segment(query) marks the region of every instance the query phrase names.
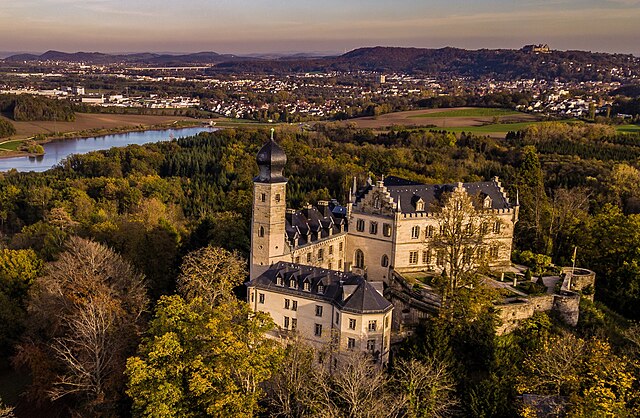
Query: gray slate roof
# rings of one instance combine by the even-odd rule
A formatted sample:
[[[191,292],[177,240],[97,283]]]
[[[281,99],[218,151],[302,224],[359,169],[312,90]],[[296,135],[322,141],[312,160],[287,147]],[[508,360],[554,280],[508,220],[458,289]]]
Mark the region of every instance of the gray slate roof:
[[[392,304],[381,295],[374,287],[361,276],[352,273],[330,270],[299,264],[283,262],[278,262],[272,266],[265,272],[251,281],[246,285],[279,293],[310,299],[322,300],[333,304],[342,310],[355,313],[375,313],[386,312],[392,309]],[[304,283],[309,283],[309,291],[305,291]],[[319,286],[323,286],[325,291],[319,292]],[[278,285],[278,278],[282,279],[282,285]]]
[[[338,204],[334,199],[330,202],[324,202],[316,207],[312,206],[299,210],[293,211],[288,211],[286,218],[285,228],[288,240],[292,246],[299,247],[310,243],[315,242],[347,230],[346,209]]]
[[[396,203],[400,199],[402,213],[413,213],[417,212],[415,203],[421,198],[424,202],[425,211],[429,211],[429,209],[433,203],[437,203],[443,193],[449,193],[453,191],[457,185],[455,184],[427,185],[392,176],[384,178],[384,184],[393,199]],[[470,196],[477,196],[481,198],[488,196],[491,198],[491,209],[509,209],[514,206],[508,201],[498,185],[495,181],[463,183],[463,186]],[[370,185],[358,194],[358,200],[362,199],[374,186]]]

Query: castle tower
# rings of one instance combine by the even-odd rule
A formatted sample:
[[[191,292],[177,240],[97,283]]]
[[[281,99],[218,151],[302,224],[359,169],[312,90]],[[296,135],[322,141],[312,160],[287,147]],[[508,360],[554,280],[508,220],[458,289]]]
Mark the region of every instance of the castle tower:
[[[257,155],[257,162],[260,171],[258,176],[254,178],[251,236],[250,277],[252,279],[260,275],[272,264],[280,260],[284,254],[285,244],[286,184],[287,180],[283,175],[283,170],[286,163],[286,155],[273,139],[273,128],[270,141],[263,146]]]

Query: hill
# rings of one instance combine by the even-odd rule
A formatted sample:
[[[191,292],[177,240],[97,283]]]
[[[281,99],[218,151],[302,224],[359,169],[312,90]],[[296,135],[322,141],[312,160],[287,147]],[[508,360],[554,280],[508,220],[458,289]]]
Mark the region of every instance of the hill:
[[[297,55],[282,57],[245,57],[207,52],[178,55],[145,53],[137,54],[112,55],[96,52],[85,52],[67,53],[56,51],[49,51],[41,55],[21,54],[6,58],[6,62],[39,61],[83,62],[93,64],[127,63],[143,65],[169,66],[215,64],[215,71],[266,73],[276,74],[280,73],[325,71],[357,71],[400,72],[409,74],[432,75],[446,74],[461,77],[507,79],[530,78],[569,81],[598,81],[625,80],[640,76],[640,58],[631,55],[599,53],[587,51],[560,51],[552,50],[547,53],[532,52],[528,50],[493,49],[468,50],[449,47],[436,49],[389,47],[368,47],[354,50],[339,56],[313,57]]]

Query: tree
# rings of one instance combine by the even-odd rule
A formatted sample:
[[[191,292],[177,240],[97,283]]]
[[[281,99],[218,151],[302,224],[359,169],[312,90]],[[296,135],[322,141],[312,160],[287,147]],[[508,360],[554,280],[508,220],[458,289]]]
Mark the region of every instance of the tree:
[[[17,362],[30,367],[33,377],[32,393],[41,399],[45,396],[52,400],[71,397],[85,413],[98,413],[108,415],[121,395],[124,384],[123,374],[126,358],[136,344],[143,320],[142,315],[148,305],[143,276],[135,271],[131,265],[110,249],[100,244],[77,237],[71,237],[58,260],[46,266],[46,275],[36,280],[30,292],[27,309],[30,317],[25,338],[19,347]]]
[[[243,283],[248,278],[246,260],[241,259],[237,253],[228,251],[222,248],[207,246],[189,253],[184,257],[177,283],[179,292],[187,299],[199,297],[214,307],[222,298],[234,298],[232,290]]]
[[[274,325],[266,314],[252,313],[246,303],[230,299],[219,303],[214,307],[199,297],[187,300],[177,295],[162,297],[159,301],[147,336],[140,345],[138,355],[128,359],[126,373],[128,380],[127,394],[132,398],[134,415],[153,417],[188,417],[201,416],[224,417],[250,417],[258,411],[258,401],[262,395],[261,385],[277,367],[279,356],[277,343],[264,335]]]
[[[4,138],[9,137],[16,134],[16,130],[12,123],[0,117],[0,138]]]
[[[422,361],[416,359],[404,360],[400,359],[394,368],[395,380],[400,392],[404,397],[404,416],[408,418],[423,418],[432,417],[437,418],[449,416],[456,405],[457,401],[454,396],[455,388],[452,377],[444,362],[432,358],[428,358]]]
[[[478,277],[479,270],[486,265],[486,248],[488,240],[489,226],[499,221],[491,215],[482,213],[481,209],[475,209],[477,204],[462,187],[457,187],[454,191],[443,196],[440,204],[433,204],[432,211],[439,228],[439,233],[434,236],[430,243],[440,255],[444,264],[441,284],[443,309],[452,308],[460,289],[477,286],[479,282]]]
[[[14,418],[15,416],[13,413],[13,408],[5,406],[0,397],[0,418]]]

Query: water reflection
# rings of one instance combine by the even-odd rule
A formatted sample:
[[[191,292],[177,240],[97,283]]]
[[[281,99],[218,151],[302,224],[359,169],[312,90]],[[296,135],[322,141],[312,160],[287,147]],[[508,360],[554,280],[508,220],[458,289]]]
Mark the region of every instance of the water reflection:
[[[44,155],[34,157],[26,156],[0,159],[0,171],[6,171],[13,169],[20,171],[33,171],[40,172],[48,170],[72,154],[82,154],[98,150],[104,150],[113,147],[121,147],[133,144],[141,145],[143,144],[169,140],[173,138],[192,136],[201,132],[215,130],[208,127],[192,127],[186,128],[159,130],[152,130],[85,138],[58,140],[43,144],[45,151]]]

